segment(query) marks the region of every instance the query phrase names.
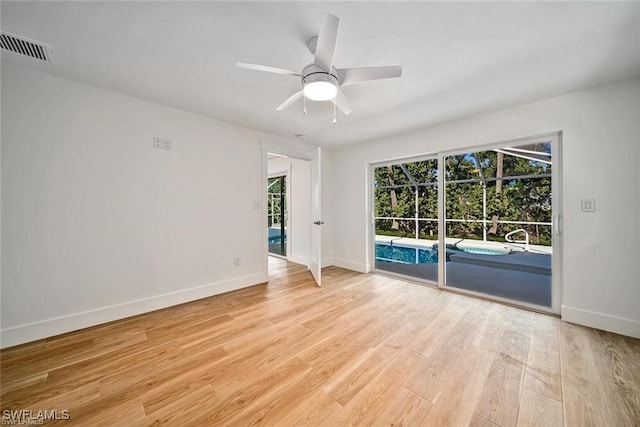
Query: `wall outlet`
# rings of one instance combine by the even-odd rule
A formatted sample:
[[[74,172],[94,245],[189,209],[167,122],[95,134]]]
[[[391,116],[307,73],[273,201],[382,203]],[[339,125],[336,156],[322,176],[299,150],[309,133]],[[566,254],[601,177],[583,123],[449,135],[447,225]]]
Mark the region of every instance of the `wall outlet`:
[[[167,151],[171,151],[172,149],[172,142],[170,139],[157,137],[153,137],[153,148],[158,149],[166,150]]]
[[[240,257],[234,257],[233,260],[233,265],[237,267],[238,266],[240,266]]]
[[[595,200],[596,199],[581,199],[581,211],[584,212],[594,212],[596,211]]]

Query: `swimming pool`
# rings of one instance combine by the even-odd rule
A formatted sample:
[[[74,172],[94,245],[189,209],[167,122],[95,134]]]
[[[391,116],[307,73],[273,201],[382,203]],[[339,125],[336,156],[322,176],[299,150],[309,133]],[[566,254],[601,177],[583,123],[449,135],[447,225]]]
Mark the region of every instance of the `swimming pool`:
[[[385,243],[376,242],[375,248],[376,256],[376,261],[382,261],[409,264],[438,264],[438,253],[430,248],[422,248],[397,245],[392,245]]]
[[[380,261],[409,264],[438,264],[438,252],[437,245],[432,248],[428,247],[417,247],[403,242],[393,244],[378,241],[375,246],[376,256],[376,261]],[[497,242],[489,242],[465,240],[448,246],[447,253],[453,253],[459,251],[472,254],[487,255],[508,255],[511,251],[511,249]]]
[[[282,230],[278,227],[268,227],[268,242],[271,243],[281,243],[281,239],[283,237],[281,236]],[[286,237],[287,231],[285,227],[285,244],[287,240],[287,235]]]

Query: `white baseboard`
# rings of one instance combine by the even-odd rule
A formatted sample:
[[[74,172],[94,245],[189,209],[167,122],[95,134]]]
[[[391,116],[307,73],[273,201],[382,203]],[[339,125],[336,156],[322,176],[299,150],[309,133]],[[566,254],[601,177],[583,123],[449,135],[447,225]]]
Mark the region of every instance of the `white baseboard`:
[[[359,263],[348,260],[337,258],[333,259],[335,266],[355,271],[363,273],[367,273],[367,265],[364,263]]]
[[[0,349],[37,340],[113,321],[184,303],[266,282],[268,281],[268,276],[264,274],[255,274],[230,280],[205,285],[115,305],[103,307],[92,310],[67,315],[23,325],[7,328],[0,331]]]
[[[288,261],[305,266],[308,266],[308,257],[301,256],[296,254],[292,254],[288,256]]]
[[[609,315],[570,307],[563,305],[561,308],[561,316],[562,320],[573,323],[619,334],[636,338],[640,338],[640,321],[624,318]]]
[[[335,265],[334,263],[334,259],[332,258],[322,258],[322,268],[333,266]]]

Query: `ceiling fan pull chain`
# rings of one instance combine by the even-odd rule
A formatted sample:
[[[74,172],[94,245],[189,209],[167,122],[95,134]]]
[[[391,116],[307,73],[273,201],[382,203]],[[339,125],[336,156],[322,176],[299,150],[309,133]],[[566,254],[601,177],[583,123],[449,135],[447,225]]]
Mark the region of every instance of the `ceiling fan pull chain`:
[[[303,114],[307,115],[306,102],[306,96],[303,95]]]
[[[334,95],[333,102],[333,124],[335,124],[337,123],[336,116],[336,98]]]

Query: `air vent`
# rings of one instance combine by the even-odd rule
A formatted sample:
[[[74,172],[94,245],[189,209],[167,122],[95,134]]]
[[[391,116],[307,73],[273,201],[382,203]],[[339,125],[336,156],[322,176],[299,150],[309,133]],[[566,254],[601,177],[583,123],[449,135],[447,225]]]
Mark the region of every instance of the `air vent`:
[[[4,50],[41,61],[49,63],[53,63],[53,56],[52,49],[49,45],[7,32],[2,30],[0,37],[0,45]]]

